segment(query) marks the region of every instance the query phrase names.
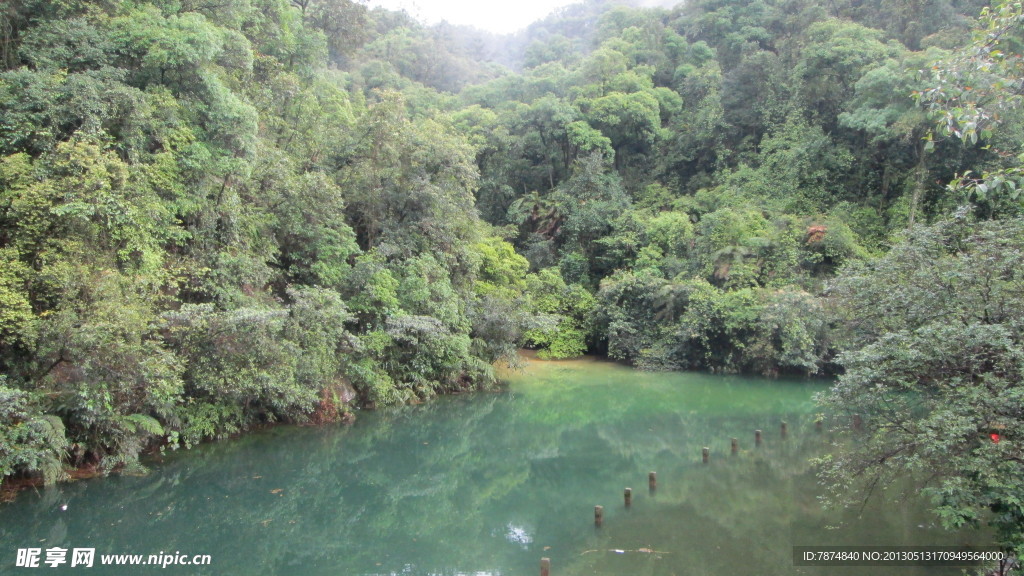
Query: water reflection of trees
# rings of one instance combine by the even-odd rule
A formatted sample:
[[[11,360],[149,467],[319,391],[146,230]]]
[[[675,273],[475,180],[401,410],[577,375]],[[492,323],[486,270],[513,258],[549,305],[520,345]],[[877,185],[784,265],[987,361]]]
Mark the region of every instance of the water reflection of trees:
[[[549,382],[528,390],[441,399],[430,404],[365,414],[353,426],[327,429],[281,428],[171,456],[148,477],[110,479],[67,486],[44,497],[75,501],[66,515],[56,517],[46,504],[31,506],[27,498],[0,514],[0,539],[20,547],[45,537],[48,545],[96,547],[99,553],[210,553],[215,558],[210,574],[383,574],[534,573],[540,556],[551,556],[560,574],[609,574],[792,573],[791,545],[825,544],[871,531],[890,543],[907,538],[900,530],[886,527],[906,525],[902,511],[879,507],[873,519],[849,521],[841,531],[824,529],[844,519],[818,508],[810,457],[819,454],[827,437],[814,433],[805,390],[779,389],[735,410],[724,409],[743,390],[724,390],[727,399],[659,387],[644,374],[634,391],[624,396],[619,385],[581,391]],[[669,550],[668,555],[583,553],[588,550],[639,549]],[[605,527],[595,532],[591,521],[593,504],[606,505]],[[660,487],[652,498],[646,491],[647,470],[658,470]],[[636,495],[631,511],[622,510],[622,487],[632,485]],[[790,437],[782,442],[777,428],[781,418],[789,422]],[[741,454],[729,456],[729,437],[740,437]],[[764,429],[765,445],[753,447],[753,429]],[[712,447],[712,463],[700,464],[702,446]]]

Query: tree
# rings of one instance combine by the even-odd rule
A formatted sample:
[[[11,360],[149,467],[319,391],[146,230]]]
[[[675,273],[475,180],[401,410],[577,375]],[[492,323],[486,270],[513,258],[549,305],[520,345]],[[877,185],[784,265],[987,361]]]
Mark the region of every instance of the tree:
[[[919,93],[925,80],[920,78],[919,71],[941,56],[942,51],[933,49],[926,52],[901,54],[900,58],[890,59],[865,73],[855,84],[855,94],[850,103],[849,110],[839,115],[840,125],[860,130],[870,139],[869,144],[878,147],[882,162],[882,203],[887,201],[891,181],[905,174],[910,195],[908,226],[913,227],[929,180],[929,153],[934,147],[934,143],[926,137],[931,126],[927,111],[916,104],[910,95]],[[913,155],[907,159],[901,151],[910,149]]]
[[[368,25],[367,8],[362,4],[348,0],[327,0],[323,1],[303,0],[292,0],[293,4],[299,6],[304,16],[315,27],[323,32],[326,38],[331,58],[337,62],[344,62],[368,40]]]
[[[526,281],[533,309],[541,315],[548,315],[554,322],[541,324],[525,332],[524,337],[526,343],[532,347],[540,349],[539,357],[556,359],[580,356],[587,351],[592,329],[591,318],[596,302],[593,295],[579,284],[567,285],[557,269],[548,268],[527,276]]]
[[[793,70],[794,78],[801,86],[800,95],[807,109],[817,116],[827,129],[831,128],[833,122],[852,90],[853,84],[867,68],[883,61],[891,55],[893,48],[881,42],[882,34],[878,31],[853,23],[833,19],[812,24],[805,33],[805,43],[801,47],[798,60]]]
[[[533,152],[547,167],[547,184],[549,188],[554,188],[556,184],[564,179],[570,170],[574,158],[570,153],[571,149],[567,127],[579,119],[579,110],[565,101],[550,95],[547,95],[532,102],[529,107],[522,110],[522,115],[517,120],[517,131],[527,137],[537,136],[539,144]]]
[[[565,221],[561,226],[559,241],[573,251],[580,251],[587,267],[594,269],[599,245],[596,241],[611,232],[615,215],[627,210],[630,204],[618,174],[610,170],[605,159],[598,151],[576,162],[573,176],[555,190],[551,197],[564,215]],[[570,278],[570,281],[580,281],[591,282],[593,278],[587,280],[585,273],[584,278]]]
[[[915,94],[919,99],[938,119],[937,128],[940,135],[955,137],[971,147],[992,139],[996,127],[1015,119],[1019,125],[1019,107],[1024,101],[1024,31],[1024,4],[1010,0],[999,0],[983,10],[974,30],[972,42],[950,59],[933,64],[933,86]],[[980,204],[991,216],[997,216],[1002,212],[1019,213],[1022,206],[1021,190],[1024,186],[1024,153],[1013,150],[997,150],[996,165],[979,173],[966,171],[950,183],[951,190],[963,193],[965,199]],[[999,205],[1000,201],[1011,204],[1009,210]]]
[[[830,393],[823,397],[824,406],[848,423],[853,413],[863,417],[864,431],[851,431],[857,439],[836,456],[825,459],[822,474],[831,484],[837,499],[853,486],[868,490],[911,477],[931,499],[942,524],[950,528],[990,521],[1001,544],[1019,553],[1024,545],[1024,459],[1020,434],[1024,427],[1024,386],[1024,277],[1018,264],[1024,253],[1024,220],[972,224],[965,214],[929,227],[916,227],[885,256],[873,262],[849,266],[831,289],[842,317],[845,351],[838,359],[846,370]]]
[[[474,244],[473,248],[479,259],[480,264],[474,288],[477,298],[471,303],[469,314],[472,321],[471,333],[476,354],[490,363],[501,361],[513,363],[518,355],[518,346],[523,340],[523,333],[529,322],[530,309],[525,292],[527,287],[525,279],[529,264],[528,260],[516,252],[513,245],[496,237],[488,237]]]
[[[348,211],[360,246],[365,250],[386,243],[406,256],[441,247],[441,253],[459,257],[464,251],[459,244],[462,239],[475,239],[478,216],[473,206],[473,194],[479,178],[472,146],[453,129],[446,118],[412,120],[407,115],[404,98],[395,92],[380,93],[381,101],[370,107],[359,121],[366,127],[355,146],[341,175],[341,183],[348,188]]]
[[[698,236],[694,245],[694,254],[700,266],[700,272],[706,279],[715,281],[725,286],[740,287],[752,286],[758,283],[763,261],[760,257],[760,248],[765,247],[771,234],[770,224],[759,211],[752,209],[741,210],[730,208],[724,208],[703,216],[698,228]]]
[[[0,483],[5,477],[20,471],[42,474],[45,484],[50,484],[65,477],[63,463],[68,445],[63,422],[56,416],[44,414],[33,396],[21,390],[8,388],[5,376],[0,376]]]
[[[673,169],[683,176],[695,175],[714,171],[717,163],[722,161],[730,152],[724,144],[726,139],[724,133],[728,125],[723,104],[723,76],[718,63],[713,60],[705,66],[695,67],[686,63],[677,69],[675,83],[679,94],[687,104],[681,112],[674,116],[670,125],[670,134],[663,147],[664,163],[668,169]],[[700,43],[705,50],[710,51],[706,44]]]
[[[934,79],[939,84],[921,92],[920,97],[929,108],[940,113],[946,133],[974,144],[980,139],[991,134],[991,130],[999,123],[1006,111],[1019,106],[1024,99],[1021,88],[1024,81],[1024,57],[1020,53],[1024,39],[1020,24],[1024,21],[1024,5],[1010,0],[1001,0],[983,10],[974,30],[973,41],[951,59],[939,62],[933,67]]]
[[[617,168],[624,165],[626,151],[639,156],[651,150],[661,126],[660,103],[651,91],[629,93],[613,92],[592,100],[583,100],[579,104],[583,109],[589,123],[610,139],[612,148],[615,150],[614,163]]]

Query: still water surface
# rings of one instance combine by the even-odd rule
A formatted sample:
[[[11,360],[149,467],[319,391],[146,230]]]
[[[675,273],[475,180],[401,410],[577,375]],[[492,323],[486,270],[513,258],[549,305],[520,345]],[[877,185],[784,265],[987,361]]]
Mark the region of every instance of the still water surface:
[[[821,492],[809,460],[827,451],[831,433],[815,434],[813,394],[825,388],[822,383],[683,373],[642,373],[596,359],[566,362],[533,362],[498,392],[441,398],[428,404],[361,413],[355,425],[320,428],[282,427],[173,454],[151,464],[150,475],[90,480],[23,494],[12,504],[0,506],[0,574],[181,574],[325,576],[410,575],[535,576],[542,556],[552,558],[552,576],[598,575],[849,574],[960,574],[959,569],[913,568],[813,568],[792,566],[793,545],[930,545],[967,543],[977,536],[949,534],[933,526],[921,503],[897,503],[883,495],[860,511],[823,511],[816,500]],[[14,568],[18,547],[96,548],[94,568]],[[100,554],[161,554],[211,554],[212,567],[99,567]],[[605,506],[604,527],[594,528],[593,508]],[[623,488],[633,487],[633,506],[623,507]],[[657,471],[657,491],[648,491],[648,471]],[[739,438],[740,454],[730,456],[730,437]],[[764,430],[764,445],[754,447],[754,429]],[[701,447],[711,448],[711,463],[701,464]],[[780,439],[779,422],[788,421],[789,437]]]

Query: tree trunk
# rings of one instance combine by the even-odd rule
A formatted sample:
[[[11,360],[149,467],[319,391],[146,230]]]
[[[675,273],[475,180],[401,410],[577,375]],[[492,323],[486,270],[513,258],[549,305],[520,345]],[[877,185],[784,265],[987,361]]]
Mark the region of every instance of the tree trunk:
[[[927,172],[924,150],[919,145],[918,152],[919,160],[911,201],[908,219],[908,229],[912,229],[915,223],[917,209],[924,189],[925,179]]]

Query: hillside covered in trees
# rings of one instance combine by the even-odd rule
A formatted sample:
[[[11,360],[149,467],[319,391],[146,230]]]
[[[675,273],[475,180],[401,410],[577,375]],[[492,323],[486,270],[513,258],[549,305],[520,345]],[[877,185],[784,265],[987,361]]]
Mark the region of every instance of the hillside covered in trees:
[[[1021,343],[1020,239],[1021,45],[1020,4],[1001,3],[993,11],[977,0],[918,1],[696,0],[665,9],[598,0],[566,7],[510,38],[442,24],[427,28],[404,15],[343,0],[163,0],[142,1],[13,0],[0,14],[0,475],[38,473],[57,480],[64,465],[133,466],[146,448],[188,446],[272,421],[323,422],[343,418],[353,405],[388,405],[494,384],[494,364],[512,361],[524,345],[554,359],[594,352],[644,368],[815,374],[878,367],[879,341],[894,332],[963,324],[981,331],[931,335],[936,342],[995,337],[1016,355]],[[875,399],[857,396],[851,384],[835,401],[870,413]],[[972,368],[928,365],[934,374],[992,370],[976,357]],[[986,418],[1021,419],[1017,408]],[[996,370],[1007,383],[1019,363]],[[968,282],[981,269],[989,283]]]

